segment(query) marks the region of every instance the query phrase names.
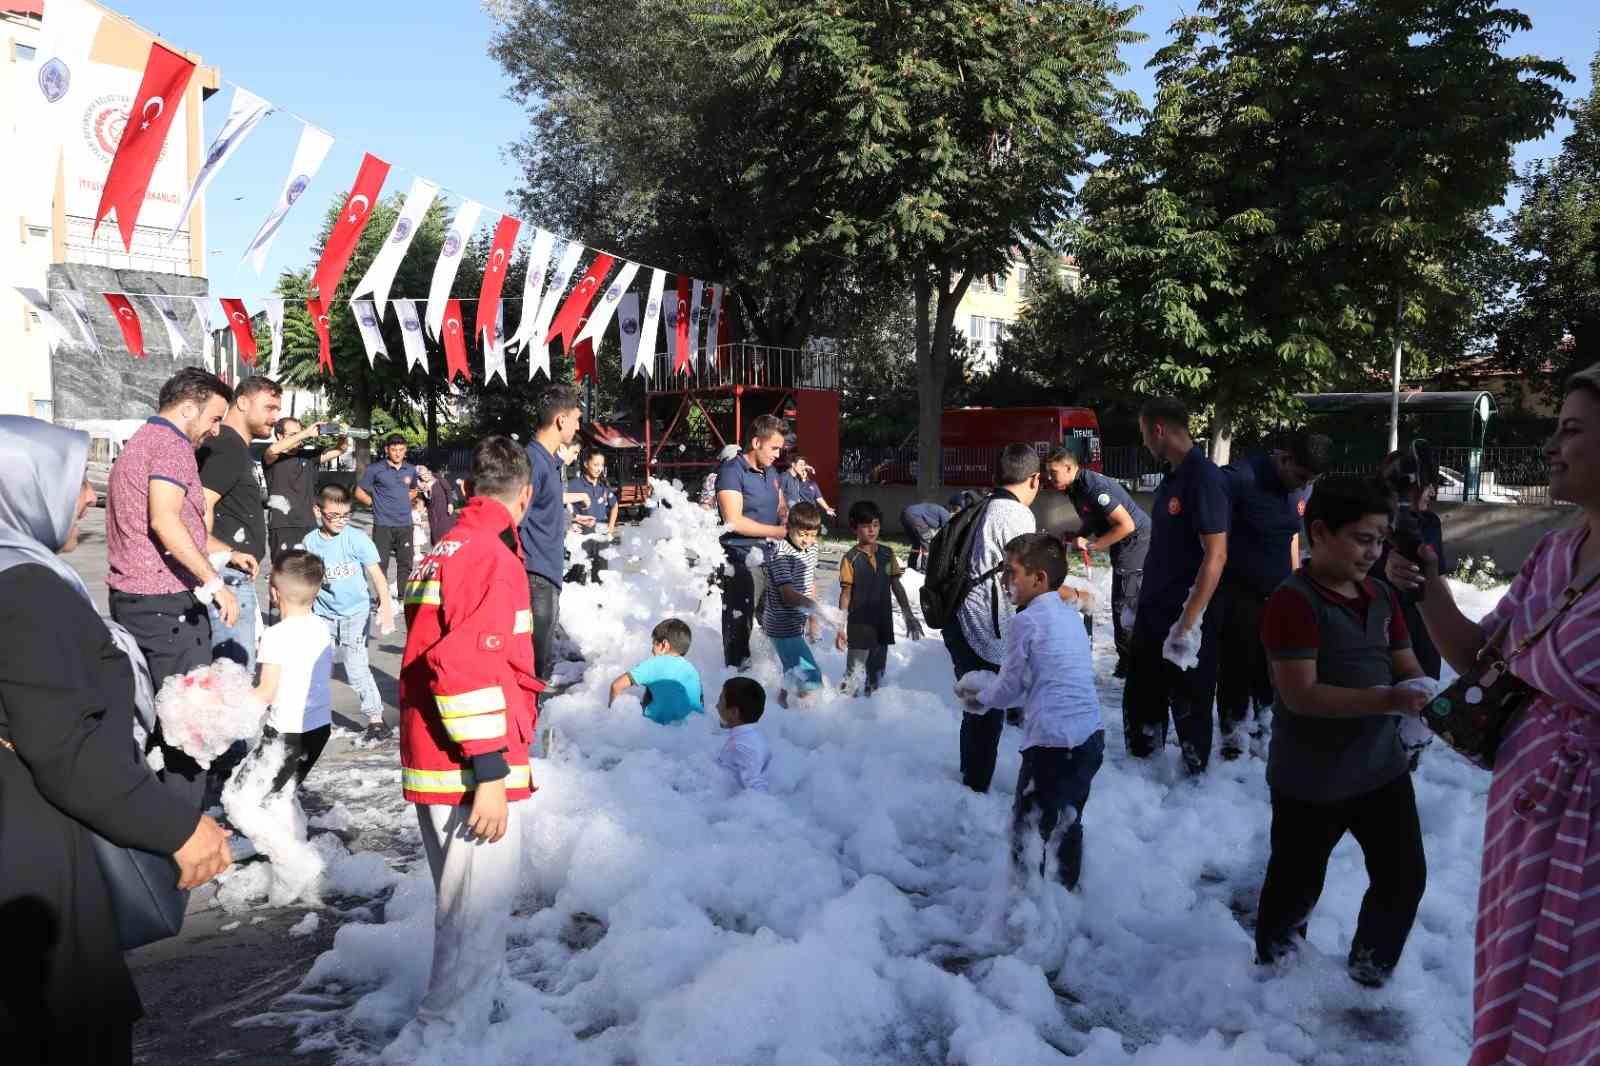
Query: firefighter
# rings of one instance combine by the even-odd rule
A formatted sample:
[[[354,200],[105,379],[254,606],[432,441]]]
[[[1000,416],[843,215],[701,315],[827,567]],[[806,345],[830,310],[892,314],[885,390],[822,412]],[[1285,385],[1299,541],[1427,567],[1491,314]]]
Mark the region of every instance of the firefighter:
[[[1083,467],[1074,451],[1060,446],[1047,457],[1045,467],[1047,484],[1067,496],[1080,520],[1081,529],[1074,546],[1082,550],[1109,552],[1112,569],[1111,610],[1117,659],[1115,677],[1125,678],[1128,652],[1150,536],[1150,518],[1118,481]]]
[[[406,589],[407,638],[399,685],[402,783],[405,799],[414,805],[438,901],[430,982],[416,1015],[389,1049],[402,1056],[450,1040],[478,1041],[488,1028],[520,871],[522,803],[532,792],[529,750],[536,722],[536,696],[544,687],[535,674],[532,609],[516,531],[533,493],[527,454],[507,437],[491,437],[473,449],[470,498],[449,533],[426,554]]]

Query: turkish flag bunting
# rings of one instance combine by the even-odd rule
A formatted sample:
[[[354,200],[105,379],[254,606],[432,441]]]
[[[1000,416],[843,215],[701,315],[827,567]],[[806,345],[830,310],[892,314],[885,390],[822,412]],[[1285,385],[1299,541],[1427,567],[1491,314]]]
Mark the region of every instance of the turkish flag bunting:
[[[367,152],[363,159],[356,178],[339,217],[328,237],[310,286],[311,293],[320,298],[325,307],[330,301],[343,275],[361,234],[368,222],[390,168],[388,163]]]
[[[716,325],[716,341],[719,371],[725,375],[729,372],[732,354],[731,349],[727,347],[730,343],[731,293],[725,293],[720,307]]]
[[[254,367],[257,357],[257,349],[250,320],[250,316],[241,300],[236,298],[218,298],[227,317],[229,326],[232,331],[240,357],[249,366]]]
[[[582,321],[599,291],[601,283],[615,261],[612,256],[600,252],[594,259],[577,286],[559,310],[547,336],[547,343],[559,337],[562,341],[562,352],[568,352],[571,342],[581,331]]]
[[[451,299],[447,301],[442,330],[446,359],[446,371],[447,381],[452,381],[458,372],[470,382],[472,380],[466,350],[461,303],[459,299]]]
[[[307,310],[312,319],[319,341],[319,370],[326,372],[331,377],[335,375],[331,354],[331,345],[329,331],[329,316],[322,301],[315,299],[307,299],[306,304]]]
[[[597,378],[595,353],[592,338],[585,338],[576,344],[573,350],[577,382],[581,384],[586,378]]]
[[[93,239],[101,222],[115,207],[118,227],[127,250],[131,252],[131,241],[150,181],[171,124],[183,99],[196,64],[158,43],[152,43],[147,65],[105,180],[92,234]]]
[[[521,222],[512,216],[503,215],[497,225],[488,257],[480,291],[475,336],[482,339],[487,335],[488,343],[493,343],[497,311],[506,275]]]
[[[106,292],[102,294],[114,313],[128,349],[134,357],[142,359],[146,356],[142,335],[142,327],[138,314],[124,294]]]
[[[674,372],[686,371],[691,358],[689,338],[690,296],[691,279],[687,276],[679,275],[677,285],[677,308],[675,338],[675,353]]]

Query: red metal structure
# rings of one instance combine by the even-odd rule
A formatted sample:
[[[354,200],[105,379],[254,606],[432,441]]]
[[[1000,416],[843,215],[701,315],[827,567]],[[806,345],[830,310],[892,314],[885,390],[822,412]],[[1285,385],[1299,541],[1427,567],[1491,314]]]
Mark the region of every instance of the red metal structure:
[[[694,361],[684,372],[673,372],[668,354],[656,355],[644,411],[645,461],[650,476],[681,479],[685,485],[696,489],[702,476],[717,465],[716,453],[727,444],[743,445],[743,434],[750,421],[762,415],[776,415],[788,422],[791,432],[786,451],[806,455],[826,498],[837,499],[839,488],[839,377],[837,357],[831,353],[744,343],[721,345],[702,362]]]

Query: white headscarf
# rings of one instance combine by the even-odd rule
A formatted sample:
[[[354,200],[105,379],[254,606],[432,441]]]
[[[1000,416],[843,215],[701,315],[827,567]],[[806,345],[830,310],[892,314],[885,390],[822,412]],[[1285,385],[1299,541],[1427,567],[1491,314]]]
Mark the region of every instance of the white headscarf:
[[[88,433],[61,427],[31,417],[0,415],[0,572],[19,565],[36,564],[50,568],[88,601],[92,599],[80,576],[57,555],[71,531],[86,467],[90,441]]]

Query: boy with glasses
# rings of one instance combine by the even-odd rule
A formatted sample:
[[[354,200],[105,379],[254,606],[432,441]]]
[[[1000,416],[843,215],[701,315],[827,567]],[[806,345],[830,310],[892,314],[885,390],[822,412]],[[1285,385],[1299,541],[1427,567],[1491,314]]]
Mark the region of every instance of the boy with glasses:
[[[388,634],[394,631],[393,604],[376,545],[367,535],[350,525],[351,496],[341,485],[328,484],[319,492],[316,513],[320,528],[307,535],[300,546],[322,559],[325,574],[312,611],[326,624],[334,644],[342,653],[347,681],[356,690],[367,721],[366,735],[373,740],[388,736],[381,698],[369,664],[367,644],[371,616],[368,587],[377,595],[380,634]]]

